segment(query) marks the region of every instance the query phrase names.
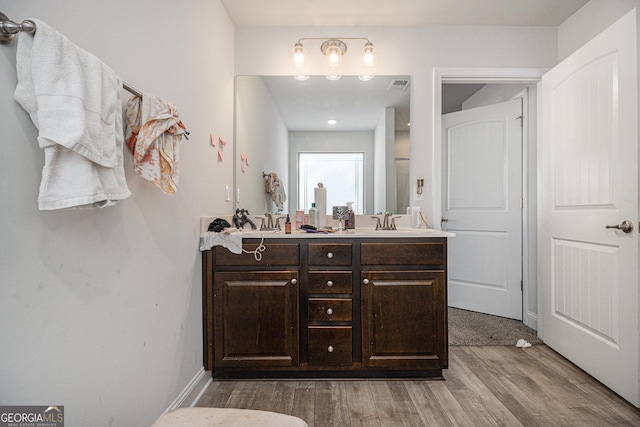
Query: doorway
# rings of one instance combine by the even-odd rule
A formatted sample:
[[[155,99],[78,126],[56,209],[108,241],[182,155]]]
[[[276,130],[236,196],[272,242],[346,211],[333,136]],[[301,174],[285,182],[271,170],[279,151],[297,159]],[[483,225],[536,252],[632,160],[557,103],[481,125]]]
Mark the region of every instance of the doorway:
[[[536,146],[535,142],[536,116],[536,85],[545,70],[539,69],[436,69],[434,79],[434,141],[441,141],[435,144],[434,151],[436,171],[434,173],[436,200],[443,200],[443,170],[444,148],[442,144],[443,85],[461,85],[475,84],[478,88],[487,85],[495,86],[492,97],[496,102],[517,97],[523,98],[523,109],[522,132],[523,136],[522,159],[522,267],[522,320],[525,325],[537,330],[537,279],[536,264],[537,260],[536,231]],[[506,95],[508,87],[513,90],[514,85],[522,85],[520,92]],[[441,218],[445,206],[439,206],[434,210],[435,218]]]
[[[468,108],[442,115],[443,141],[443,172],[442,229],[456,234],[456,238],[451,240],[448,246],[448,306],[522,321],[522,146],[523,97],[511,100]],[[487,85],[472,96],[486,98],[485,94],[493,94],[493,86]]]

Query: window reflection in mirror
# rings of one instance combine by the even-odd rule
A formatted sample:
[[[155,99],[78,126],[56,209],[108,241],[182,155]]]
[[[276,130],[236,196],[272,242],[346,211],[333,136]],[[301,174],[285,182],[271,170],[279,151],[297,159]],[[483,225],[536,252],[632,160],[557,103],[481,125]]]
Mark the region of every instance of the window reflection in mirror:
[[[387,211],[404,214],[409,203],[409,116],[410,90],[408,76],[377,76],[366,83],[353,76],[343,76],[340,80],[330,81],[322,76],[313,76],[307,81],[298,81],[289,76],[236,76],[235,184],[238,189],[235,207],[248,209],[251,214],[260,215],[269,212],[292,213],[303,206],[307,211],[313,200],[302,200],[300,183],[301,171],[298,159],[301,153],[362,153],[361,201],[347,199],[339,185],[327,184],[327,205],[328,211],[334,202],[343,205],[348,201],[354,201],[360,213],[369,214]],[[275,173],[284,189],[286,200],[278,206],[266,192],[264,175]],[[336,161],[330,160],[314,167],[331,174]],[[337,182],[346,182],[351,178],[336,176]],[[315,178],[311,178],[308,185],[316,186]],[[326,123],[330,119],[336,119],[336,124]]]

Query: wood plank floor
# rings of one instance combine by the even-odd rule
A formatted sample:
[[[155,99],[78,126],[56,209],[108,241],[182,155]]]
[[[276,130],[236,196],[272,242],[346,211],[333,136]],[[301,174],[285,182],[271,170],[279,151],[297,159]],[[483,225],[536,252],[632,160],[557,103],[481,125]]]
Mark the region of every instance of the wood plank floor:
[[[403,380],[312,380],[214,381],[204,393],[197,406],[267,410],[296,416],[306,421],[310,427],[335,426],[539,426],[640,426],[640,411],[628,403],[546,346],[540,345],[525,349],[508,346],[484,346],[450,347],[450,368],[445,370],[445,381]]]

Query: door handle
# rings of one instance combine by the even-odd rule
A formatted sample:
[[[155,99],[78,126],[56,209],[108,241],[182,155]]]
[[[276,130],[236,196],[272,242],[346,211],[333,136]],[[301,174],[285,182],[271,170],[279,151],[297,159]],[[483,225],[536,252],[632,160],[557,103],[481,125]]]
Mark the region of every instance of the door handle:
[[[608,225],[604,227],[607,229],[617,229],[622,231],[625,233],[630,233],[633,231],[634,227],[632,222],[628,220],[624,220],[623,222],[617,225]]]
[[[447,218],[441,217],[441,222],[448,222],[449,220]]]

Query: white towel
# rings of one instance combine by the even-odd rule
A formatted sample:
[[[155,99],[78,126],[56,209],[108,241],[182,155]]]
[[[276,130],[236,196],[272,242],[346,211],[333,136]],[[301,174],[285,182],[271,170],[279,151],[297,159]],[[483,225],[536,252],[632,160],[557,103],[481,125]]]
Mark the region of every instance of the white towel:
[[[230,229],[227,229],[221,232],[206,232],[201,235],[200,250],[203,251],[211,249],[214,246],[222,246],[228,249],[235,254],[242,254],[242,236],[241,232]]]
[[[40,210],[57,209],[93,204],[97,207],[103,207],[130,196],[124,173],[123,162],[124,137],[123,132],[121,96],[122,81],[112,70],[93,55],[76,46],[41,20],[30,18],[37,25],[34,37],[24,32],[19,33],[16,60],[18,82],[14,97],[29,114],[33,122],[39,130],[38,143],[45,152],[45,162],[38,201]]]

